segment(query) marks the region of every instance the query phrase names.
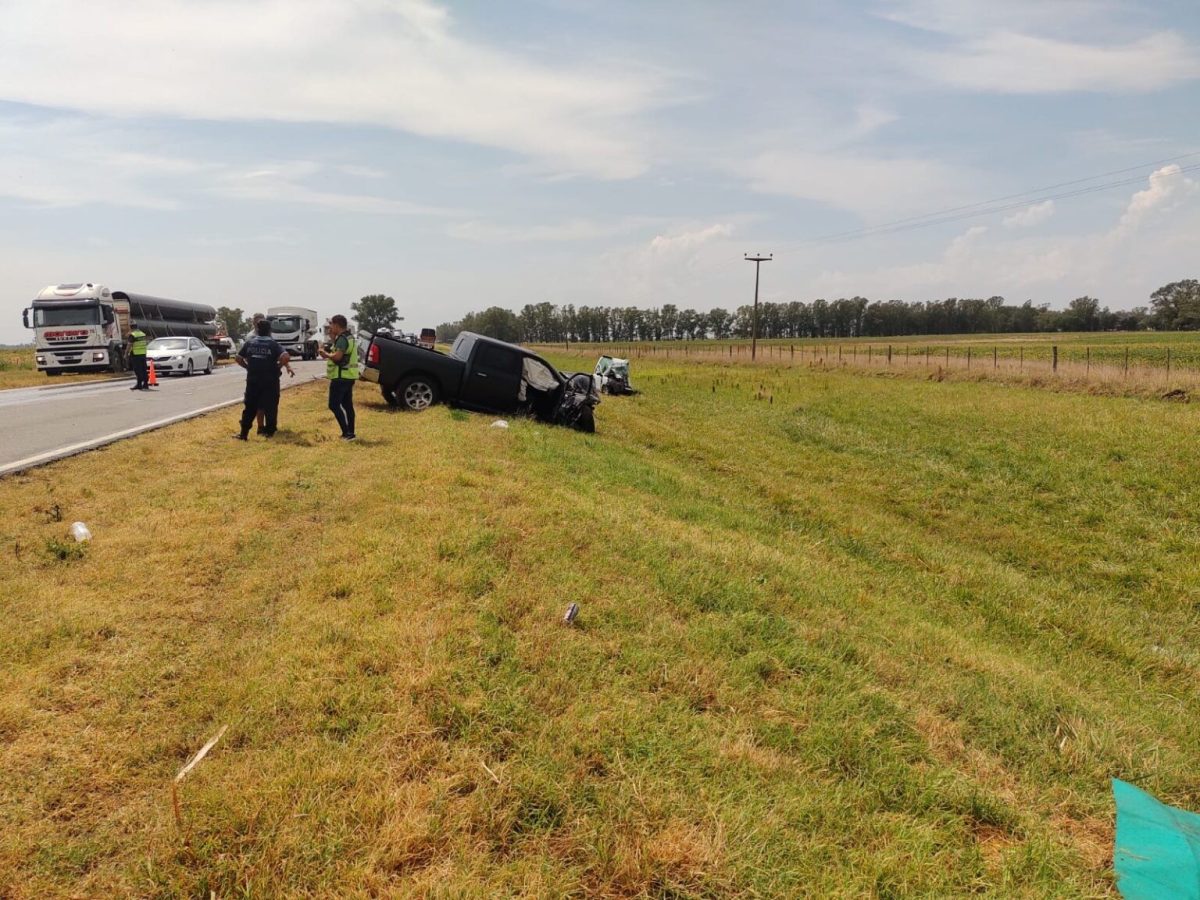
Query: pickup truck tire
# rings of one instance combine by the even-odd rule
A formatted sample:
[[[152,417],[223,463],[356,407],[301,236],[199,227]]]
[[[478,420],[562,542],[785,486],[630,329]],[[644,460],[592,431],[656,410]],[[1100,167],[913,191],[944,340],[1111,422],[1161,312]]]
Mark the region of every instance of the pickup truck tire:
[[[413,375],[402,379],[395,387],[393,393],[394,399],[388,398],[387,393],[383,394],[388,402],[398,406],[402,409],[417,412],[422,411],[439,402],[440,394],[438,386],[435,380],[427,376],[421,375]]]

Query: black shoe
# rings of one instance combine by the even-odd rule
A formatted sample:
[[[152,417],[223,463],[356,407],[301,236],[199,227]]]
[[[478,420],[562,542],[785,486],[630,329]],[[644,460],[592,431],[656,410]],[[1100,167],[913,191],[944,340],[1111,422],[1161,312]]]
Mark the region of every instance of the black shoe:
[[[246,434],[239,433],[232,435],[232,438],[242,441],[247,441],[248,439]]]
[[[274,431],[268,431],[264,430],[259,432],[262,436],[269,439],[273,437],[277,433]]]
[[[266,429],[262,427],[258,427],[256,430],[256,435],[267,435]]]
[[[342,440],[347,441],[355,441],[357,438],[356,434],[343,434],[341,437]]]
[[[140,390],[139,386],[136,385],[130,388],[131,391],[135,391]]]

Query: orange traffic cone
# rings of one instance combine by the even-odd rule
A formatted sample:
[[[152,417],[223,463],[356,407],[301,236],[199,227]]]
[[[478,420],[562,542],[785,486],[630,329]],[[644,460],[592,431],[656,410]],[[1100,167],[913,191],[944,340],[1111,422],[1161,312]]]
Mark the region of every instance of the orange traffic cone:
[[[148,360],[148,386],[157,386],[158,384],[155,368],[153,360]]]

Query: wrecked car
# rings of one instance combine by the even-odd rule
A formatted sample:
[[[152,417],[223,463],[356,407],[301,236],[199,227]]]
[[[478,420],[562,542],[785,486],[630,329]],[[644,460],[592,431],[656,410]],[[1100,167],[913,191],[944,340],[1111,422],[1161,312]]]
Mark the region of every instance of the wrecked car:
[[[595,367],[593,378],[598,392],[613,395],[629,395],[637,393],[630,383],[629,360],[605,355],[600,357]]]
[[[526,415],[551,424],[563,425],[587,432],[594,432],[594,408],[601,401],[591,375],[563,373],[526,348],[467,332],[460,333],[449,353],[406,341],[386,332],[375,332],[366,350],[361,378],[378,385],[388,404],[412,411],[420,411],[441,402],[470,410],[499,414]]]

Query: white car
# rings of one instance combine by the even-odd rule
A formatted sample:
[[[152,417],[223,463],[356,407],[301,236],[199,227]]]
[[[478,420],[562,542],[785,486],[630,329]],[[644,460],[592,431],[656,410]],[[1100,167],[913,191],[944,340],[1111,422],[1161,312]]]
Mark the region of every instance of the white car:
[[[190,376],[197,371],[202,371],[205,375],[213,373],[214,359],[212,351],[195,337],[164,337],[152,340],[147,347],[147,357],[154,362],[156,374],[183,374]]]

